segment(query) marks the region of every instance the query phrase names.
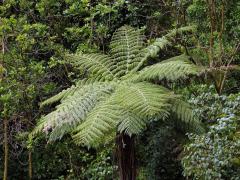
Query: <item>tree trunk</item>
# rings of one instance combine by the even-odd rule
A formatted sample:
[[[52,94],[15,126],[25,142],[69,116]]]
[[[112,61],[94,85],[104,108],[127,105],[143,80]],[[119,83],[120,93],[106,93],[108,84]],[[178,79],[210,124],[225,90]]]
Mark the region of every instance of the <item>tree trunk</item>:
[[[28,170],[29,176],[29,180],[33,179],[32,178],[32,152],[30,148],[28,151],[28,166],[29,172]]]
[[[131,137],[125,134],[121,133],[122,134],[118,134],[116,138],[116,154],[118,165],[120,180],[135,180],[136,178],[136,169],[135,152],[135,148],[134,137]]]
[[[5,122],[3,122],[4,126],[4,171],[3,180],[7,180],[8,166],[8,134],[7,136],[8,130],[8,123],[7,119],[2,120]]]

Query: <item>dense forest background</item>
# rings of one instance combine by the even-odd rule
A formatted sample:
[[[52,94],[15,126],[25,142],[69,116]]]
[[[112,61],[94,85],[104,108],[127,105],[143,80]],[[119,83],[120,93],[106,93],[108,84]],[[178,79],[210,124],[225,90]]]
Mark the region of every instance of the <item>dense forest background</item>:
[[[155,64],[169,58],[183,54],[187,55],[192,63],[201,70],[198,74],[190,73],[173,82],[163,78],[161,82],[154,80],[154,84],[162,84],[166,87],[181,95],[182,100],[189,103],[195,116],[201,121],[204,132],[196,133],[185,128],[185,124],[178,124],[173,121],[161,121],[151,120],[135,139],[137,179],[207,179],[240,179],[240,131],[239,127],[240,99],[240,0],[110,0],[2,0],[0,4],[0,35],[1,43],[0,72],[0,179],[8,180],[44,179],[118,179],[118,167],[114,142],[94,148],[76,145],[69,134],[64,135],[61,139],[54,142],[47,141],[49,136],[43,133],[31,139],[31,133],[43,116],[53,111],[57,103],[39,108],[40,103],[74,84],[79,79],[83,79],[87,76],[85,71],[77,71],[66,59],[66,54],[75,54],[104,52],[108,53],[110,49],[110,41],[115,31],[123,26],[128,25],[144,33],[144,45],[154,44],[155,40],[174,30],[176,31],[171,38],[171,45],[165,46],[155,56],[151,56],[148,65]],[[179,33],[182,27],[190,27],[191,31]]]

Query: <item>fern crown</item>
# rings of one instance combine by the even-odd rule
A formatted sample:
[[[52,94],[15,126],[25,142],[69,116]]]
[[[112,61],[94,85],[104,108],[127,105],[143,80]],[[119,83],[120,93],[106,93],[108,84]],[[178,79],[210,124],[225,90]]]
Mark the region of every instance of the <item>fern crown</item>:
[[[110,45],[110,50],[109,54],[72,54],[67,56],[68,60],[73,66],[81,71],[87,71],[87,77],[76,84],[45,101],[40,105],[44,106],[60,100],[60,103],[53,112],[43,117],[32,133],[34,135],[42,131],[47,131],[51,128],[52,130],[49,137],[50,141],[60,138],[67,133],[71,133],[75,142],[89,146],[96,146],[112,139],[117,132],[126,133],[130,135],[140,133],[145,127],[148,122],[155,119],[160,119],[164,120],[175,114],[177,119],[189,127],[199,127],[199,123],[192,113],[187,104],[183,102],[180,98],[168,89],[162,86],[154,84],[151,82],[164,80],[173,82],[185,78],[190,75],[195,75],[199,73],[200,69],[195,65],[191,63],[186,55],[182,55],[171,58],[149,66],[147,66],[149,59],[157,56],[158,52],[166,47],[171,45],[171,40],[176,34],[192,30],[192,27],[184,27],[177,30],[170,31],[167,35],[157,39],[150,45],[144,48],[143,36],[140,31],[128,26],[123,26],[116,31],[113,36]]]

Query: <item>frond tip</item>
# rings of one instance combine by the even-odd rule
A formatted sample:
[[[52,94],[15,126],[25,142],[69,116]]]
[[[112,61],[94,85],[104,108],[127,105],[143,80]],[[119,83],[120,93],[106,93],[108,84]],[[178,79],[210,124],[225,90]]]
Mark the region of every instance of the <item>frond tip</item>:
[[[47,128],[49,128],[52,130],[50,134],[50,141],[53,141],[62,137],[65,133],[69,132],[74,128],[81,122],[86,119],[87,114],[101,101],[109,96],[114,90],[114,84],[108,83],[97,83],[93,84],[90,84],[83,86],[77,88],[74,93],[62,99],[61,104],[57,106],[56,110],[43,117],[37,127],[33,130],[33,135],[35,135]]]
[[[139,72],[139,75],[134,77],[137,81],[160,80],[161,80],[165,79],[169,81],[175,81],[180,79],[184,79],[190,75],[196,75],[200,73],[201,69],[197,66],[196,65],[189,61],[189,57],[185,55],[181,55],[163,61],[161,62],[145,68]]]
[[[94,78],[97,81],[113,80],[115,76],[113,72],[111,70],[112,65],[113,67],[114,61],[108,56],[103,54],[97,53],[94,53],[90,54],[70,54],[66,56],[69,62],[76,68],[83,71],[87,71],[90,78]]]
[[[77,88],[77,87],[73,85],[73,86],[70,87],[66,89],[54,96],[46,100],[41,103],[40,104],[40,108],[44,107],[44,106],[52,104],[61,100],[65,98],[70,95],[72,95]]]
[[[197,133],[201,133],[205,131],[202,124],[199,119],[197,115],[193,113],[192,109],[189,104],[180,99],[176,99],[171,103],[173,103],[172,110],[172,111],[176,118],[177,119],[176,124],[179,124],[181,128],[185,130],[183,131],[191,131]]]

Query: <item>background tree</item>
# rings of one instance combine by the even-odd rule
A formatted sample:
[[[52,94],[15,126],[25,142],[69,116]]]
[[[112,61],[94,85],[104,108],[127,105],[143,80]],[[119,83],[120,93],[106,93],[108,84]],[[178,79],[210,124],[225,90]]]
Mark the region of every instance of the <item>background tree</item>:
[[[208,74],[209,72],[210,77],[209,79],[213,81],[217,91],[220,95],[223,91],[224,85],[227,81],[228,75],[230,79],[231,78],[230,74],[239,69],[238,65],[239,63],[239,50],[240,46],[239,37],[240,33],[239,32],[240,27],[239,24],[239,1],[228,1],[222,0],[218,1],[210,0],[198,0],[192,2],[186,9],[186,19],[189,23],[193,23],[197,26],[197,30],[195,36],[192,40],[194,47],[190,48],[189,52],[195,59],[199,64],[205,65],[209,67]]]

